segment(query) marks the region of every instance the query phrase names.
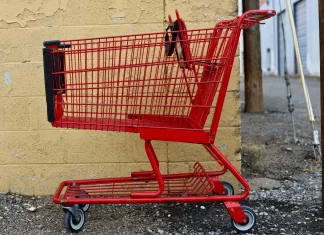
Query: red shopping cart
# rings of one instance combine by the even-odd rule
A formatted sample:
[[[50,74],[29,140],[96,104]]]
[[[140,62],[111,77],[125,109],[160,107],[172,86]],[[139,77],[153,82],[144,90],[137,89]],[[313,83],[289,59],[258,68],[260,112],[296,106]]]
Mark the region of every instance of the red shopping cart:
[[[177,19],[174,21],[169,17],[170,24],[166,32],[107,37],[59,41],[44,41],[43,57],[48,120],[53,127],[138,133],[145,143],[145,148],[152,170],[141,172],[132,172],[130,177],[77,180],[64,181],[59,186],[53,198],[54,203],[62,204],[65,211],[65,225],[71,232],[79,232],[85,221],[84,213],[88,210],[90,204],[189,202],[224,202],[232,221],[233,228],[241,232],[250,231],[256,222],[256,215],[250,208],[240,205],[238,201],[245,199],[249,192],[249,185],[236,169],[214,145],[218,126],[241,30],[248,28],[276,14],[275,10],[254,10],[232,20],[221,21],[213,28],[188,30],[176,10]],[[183,142],[203,145],[211,156],[223,169],[207,172],[200,163],[196,162],[191,173],[171,174],[161,174],[158,159],[151,144],[152,140]],[[221,182],[218,176],[223,175],[228,169],[246,190],[241,194],[235,196],[233,186],[226,182]]]

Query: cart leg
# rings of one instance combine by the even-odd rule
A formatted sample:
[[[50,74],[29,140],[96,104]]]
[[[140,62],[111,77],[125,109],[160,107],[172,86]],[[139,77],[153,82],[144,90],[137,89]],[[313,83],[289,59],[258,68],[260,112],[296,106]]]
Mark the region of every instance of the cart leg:
[[[228,212],[232,219],[232,224],[233,228],[239,232],[248,232],[255,226],[256,222],[256,215],[251,208],[245,206],[241,206],[238,202],[229,201],[225,201],[224,204],[227,208]],[[204,146],[209,149],[213,153],[212,156],[219,159],[224,165],[233,175],[243,186],[245,188],[244,192],[240,196],[243,200],[247,197],[249,193],[249,186],[247,182],[243,177],[229,161],[225,157],[213,144],[208,144]]]
[[[241,232],[246,233],[246,232],[250,232],[252,228],[256,225],[256,215],[254,211],[250,208],[246,206],[242,206],[237,202],[224,202],[225,205],[231,218],[232,227],[237,231],[241,233]]]
[[[65,211],[70,211],[73,215],[74,216],[78,219],[79,219],[79,215],[78,212],[79,206],[77,205],[73,205],[71,206],[64,206],[63,209]]]
[[[131,175],[131,176],[135,178],[144,177],[150,176],[154,175],[154,171],[153,170],[151,171],[132,172]],[[151,148],[153,152],[154,161],[156,162],[158,169],[159,167],[159,162],[154,151],[152,146],[150,142],[149,145],[151,145]],[[146,150],[146,145],[145,148]]]
[[[239,203],[237,202],[224,202],[224,204],[226,207],[229,214],[234,221],[241,224],[245,224],[247,221],[247,219]]]
[[[154,171],[153,170],[151,171],[146,171],[136,172],[132,172],[131,175],[133,178],[137,178],[150,176],[154,175]],[[159,169],[159,162],[154,151],[152,145],[151,147],[154,154],[154,160],[156,163]],[[151,146],[151,143],[150,144]]]
[[[133,192],[131,193],[131,197],[156,197],[160,195],[161,195],[164,190],[164,182],[161,173],[159,169],[159,165],[156,154],[155,153],[150,140],[145,140],[145,149],[151,165],[153,169],[153,172],[157,180],[159,185],[159,189],[155,192]]]
[[[249,193],[249,186],[247,182],[243,177],[237,170],[226,158],[213,144],[206,144],[205,147],[207,148],[213,153],[215,153],[211,156],[216,160],[217,157],[224,165],[233,175],[243,186],[244,188],[245,189],[243,194],[242,195],[243,199],[247,197]]]
[[[219,177],[214,177],[213,179],[212,177],[213,188],[213,192],[217,194],[218,195],[226,195],[226,191],[222,183],[218,178]]]
[[[132,172],[131,175],[133,178],[137,178],[150,176],[154,175],[154,171],[143,171],[139,172]]]
[[[208,176],[217,176],[225,174],[227,170],[226,166],[224,166],[224,165],[217,157],[214,153],[214,152],[210,150],[207,146],[208,145],[203,145],[208,152],[215,160],[221,167],[222,165],[222,169],[217,171],[207,172]]]

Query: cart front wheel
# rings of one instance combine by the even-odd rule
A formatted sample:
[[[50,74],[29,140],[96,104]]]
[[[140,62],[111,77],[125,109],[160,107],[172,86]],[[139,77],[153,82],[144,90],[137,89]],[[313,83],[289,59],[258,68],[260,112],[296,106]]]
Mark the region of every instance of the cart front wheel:
[[[244,233],[248,232],[255,226],[256,222],[256,215],[252,209],[248,207],[244,206],[241,207],[244,213],[247,218],[247,222],[243,224],[235,222],[232,218],[231,222],[233,227],[236,231]]]
[[[87,212],[89,210],[90,206],[90,204],[79,204],[79,207],[85,212]],[[89,198],[89,197],[88,193],[83,190],[78,191],[81,192],[79,193],[83,195],[77,196],[77,198],[88,198]]]
[[[87,212],[89,210],[90,206],[90,204],[80,204],[79,207],[85,212]]]
[[[69,211],[66,212],[64,222],[65,226],[70,232],[75,233],[79,232],[83,226],[85,221],[85,215],[83,210],[81,209],[77,209],[75,215],[74,215]]]

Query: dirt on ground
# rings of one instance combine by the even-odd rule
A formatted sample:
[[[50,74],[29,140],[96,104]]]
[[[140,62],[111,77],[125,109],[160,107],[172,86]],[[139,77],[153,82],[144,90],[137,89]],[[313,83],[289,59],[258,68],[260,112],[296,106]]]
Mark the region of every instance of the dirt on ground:
[[[274,82],[270,78],[264,80],[265,112],[259,113],[242,113],[242,174],[250,182],[251,188],[250,196],[240,204],[251,207],[257,215],[257,224],[249,234],[296,234],[305,235],[324,234],[324,224],[321,215],[321,184],[322,174],[321,163],[315,161],[312,148],[312,131],[307,118],[307,113],[302,105],[303,97],[298,96],[295,101],[296,107],[294,112],[296,124],[298,143],[293,142],[290,116],[286,105],[287,101],[284,93],[277,92],[281,89],[285,90],[282,80],[276,80],[279,88],[273,87]],[[93,205],[86,214],[86,223],[80,234],[208,234],[236,234],[237,232],[232,229],[229,216],[223,204],[211,203],[188,204],[174,203],[170,204],[122,205]],[[63,222],[64,216],[61,206],[55,205],[51,202],[51,197],[29,197],[10,194],[0,195],[0,234],[68,234]],[[317,91],[319,83],[312,80],[310,89],[313,93]],[[315,103],[315,115],[319,116],[319,102],[318,99]],[[298,81],[293,81],[293,85],[298,89]]]

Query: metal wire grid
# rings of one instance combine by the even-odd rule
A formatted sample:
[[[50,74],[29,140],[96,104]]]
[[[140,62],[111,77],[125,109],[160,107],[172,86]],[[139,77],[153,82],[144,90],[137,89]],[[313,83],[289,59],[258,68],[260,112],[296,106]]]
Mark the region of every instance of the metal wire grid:
[[[90,184],[80,184],[76,183],[68,186],[66,189],[65,194],[63,198],[73,198],[77,196],[82,198],[83,197],[98,198],[103,197],[107,198],[112,197],[130,197],[131,192],[140,192],[155,191],[160,187],[155,179],[148,180],[146,179],[133,179],[129,178],[128,180],[124,180],[119,182],[107,182],[103,181],[97,184],[94,183]],[[192,176],[189,178],[172,178],[164,180],[165,185],[165,189],[161,196],[201,196],[210,195],[213,189],[213,185],[211,181],[206,174],[204,169],[200,163],[196,162],[193,167],[194,169]]]
[[[57,119],[54,126],[72,128],[123,131],[128,127],[155,127],[181,129],[201,129],[205,127],[207,115],[214,112],[216,103],[214,99],[217,95],[225,73],[231,52],[236,49],[233,45],[235,27],[228,26],[209,29],[190,30],[183,32],[187,35],[186,40],[179,39],[176,43],[181,43],[182,47],[187,47],[189,52],[186,56],[186,63],[190,64],[191,68],[185,68],[178,60],[179,53],[169,57],[165,55],[165,33],[157,33],[88,39],[62,41],[62,49],[52,52],[51,56],[55,98],[54,102]],[[64,45],[72,45],[68,47]]]

